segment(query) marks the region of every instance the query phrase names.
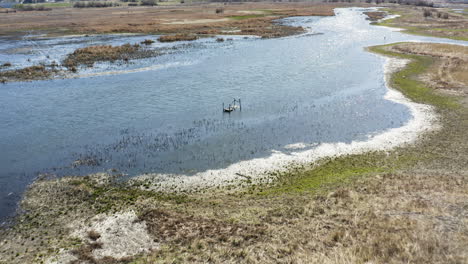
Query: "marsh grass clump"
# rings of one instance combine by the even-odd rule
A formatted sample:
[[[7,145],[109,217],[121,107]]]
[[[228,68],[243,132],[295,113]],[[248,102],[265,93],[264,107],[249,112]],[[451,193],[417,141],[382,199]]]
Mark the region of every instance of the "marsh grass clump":
[[[132,45],[128,43],[121,46],[102,45],[92,46],[77,49],[72,53],[67,56],[63,63],[64,66],[71,70],[75,67],[75,68],[80,65],[84,65],[88,67],[92,67],[95,62],[104,61],[108,61],[112,62],[120,60],[128,61],[128,58],[136,57],[141,48],[139,44]]]
[[[46,79],[52,76],[53,73],[57,72],[54,67],[49,67],[45,65],[37,65],[33,66],[27,67],[20,69],[4,71],[0,72],[0,79],[7,81],[20,81],[39,80]]]
[[[168,42],[185,41],[193,41],[198,39],[198,36],[191,34],[176,34],[174,35],[166,35],[159,37],[158,41],[163,42]]]
[[[141,43],[141,44],[148,45],[150,45],[154,43],[155,41],[150,39],[146,39],[142,42]]]
[[[377,11],[375,12],[365,12],[362,14],[364,14],[368,17],[365,19],[372,21],[377,21],[385,17],[388,14],[385,12]]]

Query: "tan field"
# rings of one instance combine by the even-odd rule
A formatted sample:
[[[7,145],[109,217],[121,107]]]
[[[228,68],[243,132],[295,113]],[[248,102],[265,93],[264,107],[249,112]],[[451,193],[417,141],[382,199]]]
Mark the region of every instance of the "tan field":
[[[207,4],[190,6],[132,7],[94,8],[60,8],[49,11],[35,11],[10,13],[0,16],[0,34],[25,33],[29,31],[41,31],[52,34],[84,34],[107,33],[184,33],[207,34],[235,34],[258,35],[268,37],[275,37],[289,35],[296,33],[301,29],[273,24],[272,20],[287,16],[297,16],[308,15],[329,16],[334,14],[333,9],[339,5],[344,7],[344,4],[273,3],[247,3],[230,5],[216,4]],[[221,13],[215,13],[220,7],[224,11]]]

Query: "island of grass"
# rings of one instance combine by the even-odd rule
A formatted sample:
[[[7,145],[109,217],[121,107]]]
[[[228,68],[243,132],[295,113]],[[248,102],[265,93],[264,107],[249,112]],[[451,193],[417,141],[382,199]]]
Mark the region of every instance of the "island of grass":
[[[176,34],[174,35],[164,35],[159,37],[158,40],[160,42],[168,42],[185,41],[193,41],[198,39],[198,36],[191,34]]]
[[[52,78],[54,75],[59,73],[59,71],[56,64],[52,64],[50,65],[36,65],[23,68],[19,69],[15,69],[3,71],[0,71],[0,83],[20,81],[44,80]]]
[[[68,55],[63,62],[63,65],[69,69],[75,68],[81,65],[84,65],[88,67],[92,67],[95,62],[101,62],[106,61],[113,62],[119,60],[126,61],[137,56],[141,54],[141,49],[140,45],[136,44],[132,45],[128,43],[120,46],[103,45],[91,46],[77,49],[72,53]]]

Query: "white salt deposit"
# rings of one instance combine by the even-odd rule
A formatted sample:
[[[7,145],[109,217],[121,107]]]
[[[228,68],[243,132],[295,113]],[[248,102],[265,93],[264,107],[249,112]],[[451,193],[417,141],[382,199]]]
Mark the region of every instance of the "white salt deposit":
[[[101,248],[94,249],[92,252],[94,259],[101,259],[107,256],[117,259],[148,252],[159,247],[159,246],[150,235],[147,230],[146,222],[140,221],[134,211],[119,213],[111,215],[102,214],[94,216],[88,223],[84,223],[80,222],[71,224],[71,228],[75,230],[70,237],[76,237],[86,243],[98,243],[103,244]],[[58,254],[48,259],[46,263],[51,264],[68,263],[73,260],[78,259],[68,250],[61,250]],[[90,239],[88,235],[90,231],[95,232],[101,236],[94,241]]]

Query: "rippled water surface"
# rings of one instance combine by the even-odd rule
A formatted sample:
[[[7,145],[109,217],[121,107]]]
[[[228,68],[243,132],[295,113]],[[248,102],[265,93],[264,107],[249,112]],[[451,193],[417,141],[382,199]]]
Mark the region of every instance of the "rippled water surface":
[[[195,173],[209,169],[219,169],[240,161],[270,156],[273,150],[287,152],[289,144],[306,143],[310,146],[325,142],[347,142],[366,139],[370,135],[401,126],[412,116],[405,106],[382,99],[386,91],[383,74],[383,59],[365,51],[363,47],[391,42],[416,40],[435,41],[430,38],[405,35],[383,27],[370,26],[361,9],[338,9],[335,17],[305,17],[284,19],[284,23],[306,26],[310,30],[307,34],[277,39],[265,39],[236,37],[231,41],[217,43],[214,38],[205,38],[192,43],[177,43],[174,50],[161,56],[123,64],[97,64],[95,68],[81,71],[85,77],[80,78],[5,84],[0,86],[0,219],[14,213],[16,203],[27,185],[40,173],[50,173],[60,175],[82,175],[87,173],[115,169],[131,176],[147,172],[185,174],[189,177]],[[30,36],[20,40],[0,39],[0,61],[10,61],[18,68],[43,61],[61,61],[66,54],[79,47],[97,44],[139,43],[149,36],[104,36],[74,37],[47,39]],[[222,102],[229,103],[234,98],[242,98],[242,110],[224,115],[221,110]],[[169,47],[175,44],[154,43],[153,47]]]

